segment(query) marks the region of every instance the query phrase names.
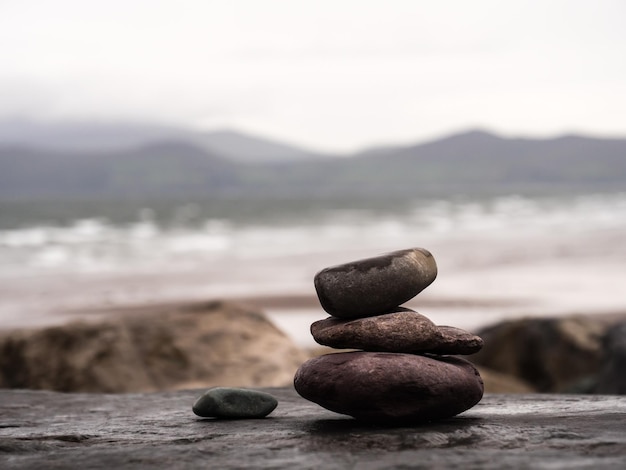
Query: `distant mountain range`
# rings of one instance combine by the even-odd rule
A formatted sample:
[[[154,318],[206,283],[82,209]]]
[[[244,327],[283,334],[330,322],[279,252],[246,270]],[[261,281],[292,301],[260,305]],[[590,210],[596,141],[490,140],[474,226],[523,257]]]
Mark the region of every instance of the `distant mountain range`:
[[[170,126],[151,124],[80,122],[50,123],[41,123],[19,120],[0,121],[0,147],[25,147],[39,150],[61,152],[112,152],[131,151],[139,147],[153,145],[164,141],[191,144],[210,153],[215,153],[232,160],[243,162],[262,162],[287,161],[318,157],[322,155],[294,146],[260,137],[229,130],[222,130],[207,132],[196,131]]]
[[[626,139],[602,139],[571,135],[548,139],[504,138],[484,131],[471,131],[412,146],[391,146],[342,157],[323,155],[294,146],[231,131],[201,133],[161,126],[135,125],[64,124],[49,126],[13,121],[0,124],[0,199],[148,198],[263,197],[299,198],[310,197],[411,197],[426,195],[597,190],[626,190]]]

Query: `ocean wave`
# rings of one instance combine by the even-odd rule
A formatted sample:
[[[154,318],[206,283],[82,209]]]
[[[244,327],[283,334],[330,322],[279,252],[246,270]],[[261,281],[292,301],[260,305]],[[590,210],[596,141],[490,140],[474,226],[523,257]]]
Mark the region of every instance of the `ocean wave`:
[[[484,200],[438,200],[416,201],[399,210],[376,211],[343,209],[306,212],[265,222],[256,219],[248,221],[211,218],[203,221],[193,217],[189,205],[182,205],[174,224],[166,225],[157,222],[150,208],[142,209],[134,223],[115,224],[104,218],[82,218],[67,225],[37,224],[27,227],[0,231],[0,270],[5,273],[23,270],[52,269],[69,269],[99,271],[206,263],[219,258],[234,257],[254,260],[260,258],[287,255],[307,254],[358,247],[379,250],[413,245],[416,239],[447,238],[470,236],[515,237],[541,233],[579,233],[584,231],[626,229],[626,193],[608,194],[596,194],[567,198],[531,198],[515,195]]]

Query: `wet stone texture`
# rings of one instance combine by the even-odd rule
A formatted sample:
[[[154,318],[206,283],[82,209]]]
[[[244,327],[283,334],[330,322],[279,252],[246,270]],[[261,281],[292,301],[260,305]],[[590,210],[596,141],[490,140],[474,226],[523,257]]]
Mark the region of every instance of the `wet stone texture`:
[[[214,468],[333,469],[356,468],[374,469],[399,468],[583,468],[606,469],[622,468],[626,458],[626,396],[544,395],[487,395],[472,409],[451,419],[424,425],[387,426],[367,424],[330,412],[300,397],[290,388],[262,389],[278,398],[279,405],[268,418],[248,420],[222,420],[197,418],[189,408],[205,389],[149,394],[68,394],[42,391],[0,390],[0,469],[63,468],[119,469],[134,468]]]
[[[321,305],[329,314],[341,318],[358,318],[386,313],[416,296],[434,281],[437,275],[437,266],[431,253],[423,248],[412,248],[327,268],[316,274],[314,284]]]

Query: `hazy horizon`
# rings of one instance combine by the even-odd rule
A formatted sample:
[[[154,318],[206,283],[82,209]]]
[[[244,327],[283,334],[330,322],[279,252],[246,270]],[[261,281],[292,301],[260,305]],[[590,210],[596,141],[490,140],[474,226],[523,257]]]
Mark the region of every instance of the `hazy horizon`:
[[[113,1],[98,5],[71,0],[47,3],[9,0],[0,3],[0,118],[15,117],[45,121],[74,120],[152,122],[201,129],[235,129],[324,152],[344,153],[392,143],[420,143],[465,129],[488,129],[501,135],[539,137],[576,133],[603,137],[626,134],[622,110],[626,108],[626,67],[620,57],[626,56],[626,31],[620,22],[626,13],[626,4],[616,1],[497,2],[489,0],[474,2],[344,1],[299,2],[234,0],[230,2]]]
[[[622,132],[610,133],[562,130],[546,134],[527,132],[503,132],[490,127],[480,126],[470,126],[446,130],[436,135],[403,139],[394,141],[373,141],[351,150],[332,152],[322,150],[314,145],[309,145],[296,141],[232,126],[219,126],[211,128],[199,128],[188,125],[153,121],[149,119],[137,120],[81,118],[65,119],[43,119],[18,116],[0,117],[0,145],[12,144],[16,142],[20,145],[28,140],[24,135],[30,128],[35,128],[39,131],[43,130],[58,138],[60,128],[70,131],[72,127],[97,129],[118,128],[127,131],[133,128],[158,129],[201,135],[231,134],[237,137],[250,138],[254,144],[257,140],[317,154],[335,157],[349,157],[382,149],[419,146],[436,142],[452,137],[474,133],[483,133],[503,139],[521,139],[545,141],[575,136],[589,139],[626,140],[626,129]],[[6,124],[12,127],[23,126],[16,135],[16,139],[12,142],[8,137],[8,132],[1,132]],[[145,139],[153,142],[176,140],[167,134],[156,135]],[[181,140],[186,140],[184,134]],[[37,148],[44,148],[37,144]]]

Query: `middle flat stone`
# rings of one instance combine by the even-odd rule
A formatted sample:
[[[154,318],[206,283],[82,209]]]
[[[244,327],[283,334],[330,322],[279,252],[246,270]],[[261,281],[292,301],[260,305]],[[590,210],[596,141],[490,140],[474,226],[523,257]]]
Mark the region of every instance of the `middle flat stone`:
[[[414,311],[400,307],[393,312],[376,316],[347,320],[330,317],[326,319],[314,322],[311,326],[311,333],[316,342],[323,345],[339,349],[360,349],[365,351],[409,353],[470,354],[482,349],[482,340],[478,337],[460,329],[436,326],[430,319]]]

